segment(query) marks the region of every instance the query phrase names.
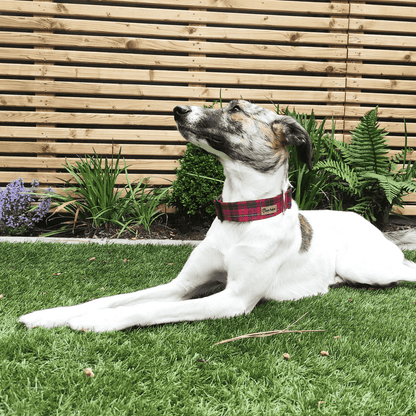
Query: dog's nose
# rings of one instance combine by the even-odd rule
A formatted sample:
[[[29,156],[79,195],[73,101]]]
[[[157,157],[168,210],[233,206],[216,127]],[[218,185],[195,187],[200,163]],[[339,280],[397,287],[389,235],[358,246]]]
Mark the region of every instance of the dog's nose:
[[[177,106],[173,109],[174,115],[175,120],[188,113],[192,111],[190,107],[188,106]]]

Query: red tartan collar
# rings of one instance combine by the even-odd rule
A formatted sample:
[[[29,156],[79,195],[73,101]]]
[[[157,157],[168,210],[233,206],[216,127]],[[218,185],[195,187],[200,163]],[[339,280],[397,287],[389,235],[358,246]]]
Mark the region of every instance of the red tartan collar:
[[[269,218],[277,215],[281,213],[286,209],[290,209],[292,200],[291,195],[291,191],[290,189],[284,193],[272,198],[248,201],[241,201],[230,203],[224,203],[221,196],[214,200],[214,203],[218,218],[222,221],[248,222],[258,220]]]

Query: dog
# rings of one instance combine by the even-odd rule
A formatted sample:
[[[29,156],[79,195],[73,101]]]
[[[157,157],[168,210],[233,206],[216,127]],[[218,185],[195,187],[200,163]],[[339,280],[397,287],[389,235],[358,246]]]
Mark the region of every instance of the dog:
[[[401,280],[416,281],[416,265],[405,259],[401,250],[375,227],[357,214],[350,212],[324,211],[299,211],[297,204],[291,198],[288,176],[288,145],[296,146],[298,157],[311,169],[311,139],[299,123],[290,117],[284,116],[242,100],[233,100],[223,109],[211,109],[195,106],[178,106],[174,108],[174,117],[180,132],[186,140],[217,156],[224,167],[225,179],[222,196],[215,201],[217,216],[202,243],[194,249],[179,275],[169,283],[131,293],[102,298],[78,305],[41,310],[20,317],[19,321],[30,328],[68,326],[76,330],[103,332],[123,329],[128,327],[231,317],[250,313],[260,300],[296,300],[328,292],[330,286],[340,284],[390,286]],[[225,283],[223,291],[214,290]]]

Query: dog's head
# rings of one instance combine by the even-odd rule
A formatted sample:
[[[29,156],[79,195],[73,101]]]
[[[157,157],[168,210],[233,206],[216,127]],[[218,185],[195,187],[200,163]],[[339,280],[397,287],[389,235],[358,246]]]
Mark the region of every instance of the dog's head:
[[[292,145],[296,146],[299,159],[308,165],[309,169],[312,169],[311,156],[311,140],[308,134],[298,122],[291,117],[279,115],[274,112],[242,100],[233,100],[224,109],[213,109],[194,106],[178,106],[174,108],[174,117],[180,132],[186,140],[218,156],[222,160],[230,159],[234,161],[240,161],[261,172],[268,172],[278,168],[288,160],[288,152],[285,146]]]

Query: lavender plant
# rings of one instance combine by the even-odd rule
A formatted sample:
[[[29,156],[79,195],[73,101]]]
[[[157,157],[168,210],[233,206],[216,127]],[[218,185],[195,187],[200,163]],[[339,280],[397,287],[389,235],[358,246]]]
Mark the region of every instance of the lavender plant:
[[[6,185],[5,190],[0,189],[0,235],[15,235],[23,233],[32,227],[43,218],[48,213],[51,203],[51,198],[38,198],[35,193],[39,186],[39,182],[35,180],[32,181],[31,188],[25,188],[23,179],[20,178]],[[35,202],[39,202],[37,206],[31,206]],[[48,188],[48,192],[53,192],[51,188]]]

